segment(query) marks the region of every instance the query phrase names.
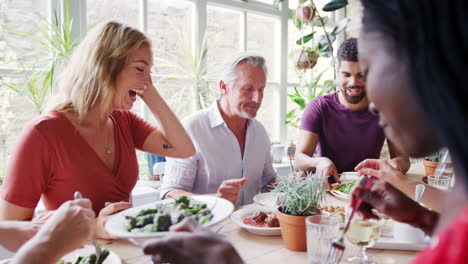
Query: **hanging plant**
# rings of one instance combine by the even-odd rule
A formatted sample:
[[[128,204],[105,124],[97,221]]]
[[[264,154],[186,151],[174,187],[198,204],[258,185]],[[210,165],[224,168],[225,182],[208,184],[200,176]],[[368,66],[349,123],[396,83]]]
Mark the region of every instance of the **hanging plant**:
[[[308,69],[312,69],[317,63],[319,57],[319,53],[314,50],[310,47],[303,47],[295,53],[296,58],[295,59],[297,68],[303,70]]]
[[[297,16],[298,18],[304,25],[309,23],[313,20],[315,16],[316,10],[315,8],[309,5],[304,5],[297,8]]]

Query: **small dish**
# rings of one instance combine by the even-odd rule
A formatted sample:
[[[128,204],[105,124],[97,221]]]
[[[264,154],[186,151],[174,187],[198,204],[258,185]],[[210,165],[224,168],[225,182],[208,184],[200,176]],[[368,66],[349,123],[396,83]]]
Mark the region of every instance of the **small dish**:
[[[281,235],[281,227],[257,227],[243,223],[243,219],[248,216],[254,213],[262,211],[263,212],[270,213],[274,212],[273,207],[263,206],[250,206],[238,210],[231,214],[231,220],[239,226],[245,229],[249,232],[254,234],[268,236]]]
[[[77,258],[81,256],[84,257],[88,256],[91,254],[95,253],[95,248],[91,245],[87,245],[82,248],[77,249],[67,254],[60,259],[61,260],[74,263],[74,262]],[[109,254],[105,260],[104,260],[103,264],[122,264],[122,260],[121,259],[117,254],[110,250],[109,249]]]
[[[278,196],[278,193],[272,192],[267,192],[265,193],[260,193],[254,196],[253,198],[254,202],[255,202],[263,206],[265,206],[270,207],[275,209]]]

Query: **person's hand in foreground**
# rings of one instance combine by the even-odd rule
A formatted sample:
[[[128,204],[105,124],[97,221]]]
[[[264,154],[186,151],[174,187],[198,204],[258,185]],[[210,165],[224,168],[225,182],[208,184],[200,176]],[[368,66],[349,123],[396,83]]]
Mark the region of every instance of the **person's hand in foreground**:
[[[387,182],[383,181],[374,181],[371,187],[368,191],[361,186],[357,186],[353,189],[351,197],[351,207],[354,208],[358,199],[363,199],[362,203],[359,210],[364,217],[369,218],[377,218],[379,217],[372,212],[372,209],[376,209],[377,211],[386,215],[396,221],[407,223],[415,227],[422,229],[426,234],[431,235],[433,230],[436,225],[438,218],[438,214],[432,211],[426,209],[397,189]]]
[[[172,226],[169,230],[180,232],[162,238],[149,241],[145,243],[143,249],[145,254],[152,255],[153,262],[156,264],[160,263],[183,264],[197,264],[202,263],[211,264],[233,264],[244,263],[239,255],[230,242],[219,235],[207,229],[191,218],[186,218],[180,223]]]
[[[234,204],[235,204],[238,198],[238,196],[241,190],[243,185],[246,183],[247,179],[246,178],[242,178],[240,179],[231,179],[223,181],[218,190],[216,194],[217,197],[223,198],[230,201]]]
[[[118,202],[116,203],[111,203],[102,209],[101,210],[97,218],[97,224],[96,229],[94,235],[95,238],[102,239],[117,239],[117,238],[110,235],[105,231],[105,225],[107,221],[110,216],[117,213],[121,211],[129,208],[132,206],[131,203],[125,202]]]
[[[68,201],[61,205],[47,222],[43,225],[35,236],[20,248],[11,263],[13,264],[20,263],[38,263],[42,264],[55,263],[65,254],[83,245],[85,241],[91,238],[93,234],[95,226],[95,214],[92,209],[90,199],[77,199],[79,200]]]
[[[406,178],[404,174],[389,164],[387,160],[373,159],[366,159],[358,164],[355,168],[355,170],[362,174],[376,177],[380,179],[388,182],[393,185],[397,186],[403,182]]]

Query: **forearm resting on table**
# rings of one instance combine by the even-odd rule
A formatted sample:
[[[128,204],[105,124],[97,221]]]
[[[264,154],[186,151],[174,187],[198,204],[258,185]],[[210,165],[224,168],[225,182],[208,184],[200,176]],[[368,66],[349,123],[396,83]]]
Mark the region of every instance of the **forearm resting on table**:
[[[420,229],[430,236],[432,235],[438,222],[439,218],[439,214],[436,212],[425,208],[421,208],[421,212],[418,212],[414,214],[418,217],[412,222],[408,224],[412,224],[411,225]]]
[[[443,207],[443,202],[447,194],[447,193],[441,190],[431,186],[425,184],[425,190],[424,194],[419,202],[426,206],[440,213]],[[417,184],[421,184],[421,182],[412,180],[407,178],[391,183],[391,184],[401,191],[406,195],[414,199],[415,189]]]

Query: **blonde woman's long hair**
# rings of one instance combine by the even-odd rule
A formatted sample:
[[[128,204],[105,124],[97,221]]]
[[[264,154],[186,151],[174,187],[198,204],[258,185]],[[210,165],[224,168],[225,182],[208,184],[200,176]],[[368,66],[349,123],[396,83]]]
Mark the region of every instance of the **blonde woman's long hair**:
[[[79,45],[72,55],[66,68],[61,75],[59,83],[60,94],[55,105],[49,110],[54,110],[62,112],[77,112],[79,120],[82,120],[89,111],[95,107],[98,107],[98,111],[104,115],[109,112],[116,89],[116,78],[124,66],[129,55],[146,43],[151,50],[151,43],[148,37],[138,30],[122,23],[111,21],[89,32]]]

